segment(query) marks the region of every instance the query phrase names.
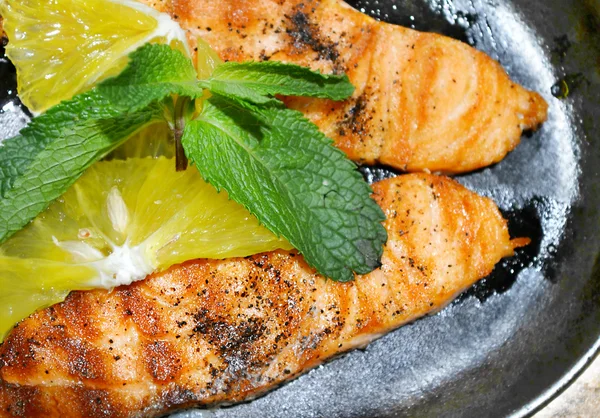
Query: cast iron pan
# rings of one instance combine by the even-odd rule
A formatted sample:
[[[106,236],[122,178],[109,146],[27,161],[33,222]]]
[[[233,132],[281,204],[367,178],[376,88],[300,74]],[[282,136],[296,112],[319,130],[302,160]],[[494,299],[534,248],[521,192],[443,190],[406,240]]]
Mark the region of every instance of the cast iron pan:
[[[187,411],[177,417],[480,417],[529,416],[563,390],[594,357],[600,344],[600,183],[600,1],[596,0],[384,0],[350,1],[353,6],[380,19],[421,30],[434,31],[465,41],[498,59],[516,81],[543,94],[550,103],[549,120],[538,133],[526,136],[520,146],[497,166],[457,178],[468,187],[495,200],[509,220],[513,236],[531,236],[533,243],[512,259],[506,260],[488,277],[440,313],[404,327],[371,344],[366,350],[351,352],[252,402],[213,411]],[[0,137],[10,137],[28,120],[16,97],[13,69],[5,61],[0,72],[1,94]],[[382,167],[363,171],[370,181],[395,174]]]

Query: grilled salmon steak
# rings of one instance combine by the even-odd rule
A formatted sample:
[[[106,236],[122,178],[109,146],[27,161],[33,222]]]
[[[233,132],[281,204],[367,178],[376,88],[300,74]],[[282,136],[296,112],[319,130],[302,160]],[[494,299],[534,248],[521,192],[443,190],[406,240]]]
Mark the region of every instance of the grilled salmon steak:
[[[65,302],[39,312],[18,324],[0,348],[0,416],[39,417],[119,417],[158,416],[178,408],[236,402],[255,397],[345,351],[364,346],[377,337],[419,317],[438,311],[469,286],[492,271],[494,265],[528,240],[510,240],[506,224],[492,200],[478,196],[448,178],[424,174],[410,174],[374,184],[374,196],[388,217],[385,223],[389,236],[380,268],[349,283],[334,282],[317,275],[297,253],[278,251],[240,259],[191,261],[112,292],[101,290],[72,293]]]
[[[542,97],[512,82],[498,63],[485,54],[461,42],[436,34],[424,33],[377,21],[353,9],[339,0],[142,0],[147,4],[170,14],[187,31],[190,44],[195,46],[198,35],[206,40],[224,60],[279,60],[306,66],[329,73],[347,73],[357,90],[352,98],[340,103],[320,99],[288,98],[287,105],[302,111],[352,159],[362,163],[382,163],[402,170],[456,173],[471,171],[498,162],[519,143],[523,129],[534,129],[547,118],[547,104]]]

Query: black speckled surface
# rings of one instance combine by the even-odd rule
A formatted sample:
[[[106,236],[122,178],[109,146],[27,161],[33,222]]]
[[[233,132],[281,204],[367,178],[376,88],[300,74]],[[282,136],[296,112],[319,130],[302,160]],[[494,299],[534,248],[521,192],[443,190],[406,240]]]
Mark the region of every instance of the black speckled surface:
[[[8,138],[14,136],[29,121],[30,115],[28,111],[22,106],[17,96],[15,68],[9,60],[4,56],[4,42],[7,40],[0,38],[0,139]]]
[[[349,2],[355,7],[378,18],[422,30],[435,31],[463,40],[497,58],[515,80],[543,94],[550,104],[549,120],[538,133],[526,136],[518,148],[497,166],[457,178],[468,187],[495,200],[508,218],[513,235],[529,235],[534,243],[515,258],[502,262],[492,274],[438,314],[401,328],[373,343],[362,351],[355,351],[333,361],[252,402],[212,411],[192,411],[176,414],[176,418],[221,417],[496,417],[529,415],[561,390],[592,358],[600,335],[600,46],[600,2],[596,0],[555,1],[545,0],[357,0]],[[27,118],[11,95],[9,102],[0,100],[0,137],[10,137]],[[568,98],[560,100],[552,96],[553,88],[561,79],[570,82]],[[0,88],[5,92],[15,87],[4,82],[12,77],[0,60]],[[363,170],[372,181],[392,174],[383,168]]]

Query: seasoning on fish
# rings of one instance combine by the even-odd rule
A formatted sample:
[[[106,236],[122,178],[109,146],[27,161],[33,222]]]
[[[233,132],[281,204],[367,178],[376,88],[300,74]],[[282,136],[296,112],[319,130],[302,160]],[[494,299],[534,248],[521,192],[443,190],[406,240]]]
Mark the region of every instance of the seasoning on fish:
[[[380,268],[347,284],[321,278],[294,252],[275,251],[241,259],[191,261],[111,292],[98,290],[72,293],[65,302],[36,313],[19,324],[0,347],[0,417],[154,417],[179,408],[236,402],[253,398],[347,350],[364,346],[374,339],[406,323],[441,309],[466,288],[489,273],[500,259],[512,255],[514,249],[527,243],[528,239],[510,239],[506,223],[492,201],[474,194],[449,178],[414,173],[374,184],[374,196],[387,215],[386,227],[389,237]]]
[[[170,14],[186,30],[192,48],[199,36],[206,40],[224,60],[280,60],[306,66],[325,72],[347,73],[357,90],[352,98],[341,103],[317,99],[287,98],[288,106],[302,111],[353,160],[366,164],[381,163],[406,171],[423,171],[457,173],[475,170],[500,161],[518,145],[523,130],[536,129],[547,117],[547,102],[538,94],[527,90],[511,80],[499,64],[487,55],[463,43],[437,34],[425,33],[377,21],[353,9],[340,0],[219,0],[142,0],[147,4]]]

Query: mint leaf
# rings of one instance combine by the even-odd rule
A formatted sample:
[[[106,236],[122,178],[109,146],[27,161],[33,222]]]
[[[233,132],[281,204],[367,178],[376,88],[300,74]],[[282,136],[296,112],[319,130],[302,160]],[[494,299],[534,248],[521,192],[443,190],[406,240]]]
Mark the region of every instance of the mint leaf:
[[[133,112],[146,107],[150,104],[161,100],[173,94],[177,94],[194,98],[201,97],[205,90],[199,85],[196,75],[196,71],[190,59],[178,50],[174,50],[169,45],[147,44],[131,54],[129,64],[121,74],[114,78],[107,79],[96,87],[98,93],[104,97],[115,107],[124,111]]]
[[[269,100],[263,96],[278,94],[292,96],[302,96],[343,100],[352,95],[354,88],[346,75],[325,75],[300,66],[278,62],[265,61],[267,62],[248,62],[244,63],[230,62],[217,66],[210,78],[201,83],[213,92],[228,96],[235,96],[256,103],[265,103]]]
[[[81,175],[90,165],[102,158],[143,126],[161,119],[163,111],[156,105],[145,110],[130,114],[126,114],[110,119],[89,119],[70,124],[65,121],[59,124],[70,129],[60,129],[48,132],[44,140],[46,146],[28,163],[26,168],[20,167],[21,175],[15,179],[12,188],[6,191],[4,198],[0,200],[0,242],[4,241],[20,229],[41,212],[54,200],[62,195]],[[34,122],[33,127],[36,132],[43,126]],[[95,114],[101,114],[105,111],[98,110]]]
[[[214,80],[206,82],[205,86],[213,93],[219,94],[223,96],[231,98],[232,100],[241,99],[249,102],[250,103],[256,104],[279,103],[279,100],[267,95],[261,91],[258,91],[250,87],[244,85],[226,82],[227,81]]]
[[[388,237],[381,223],[385,218],[379,206],[370,198],[371,190],[356,170],[356,166],[321,133],[316,126],[304,118],[302,114],[277,105],[253,106],[217,95],[204,102],[204,108],[198,119],[187,124],[182,141],[188,157],[199,169],[203,177],[217,188],[227,190],[231,198],[242,204],[273,232],[284,237],[303,254],[306,260],[322,274],[340,282],[354,279],[353,273],[366,274],[379,266],[383,245]]]
[[[69,134],[77,125],[85,121],[114,118],[124,113],[112,107],[107,100],[93,91],[79,95],[52,108],[42,115],[33,119],[15,138],[4,140],[0,148],[0,196],[4,197],[17,178],[22,175],[36,156],[53,140]]]

